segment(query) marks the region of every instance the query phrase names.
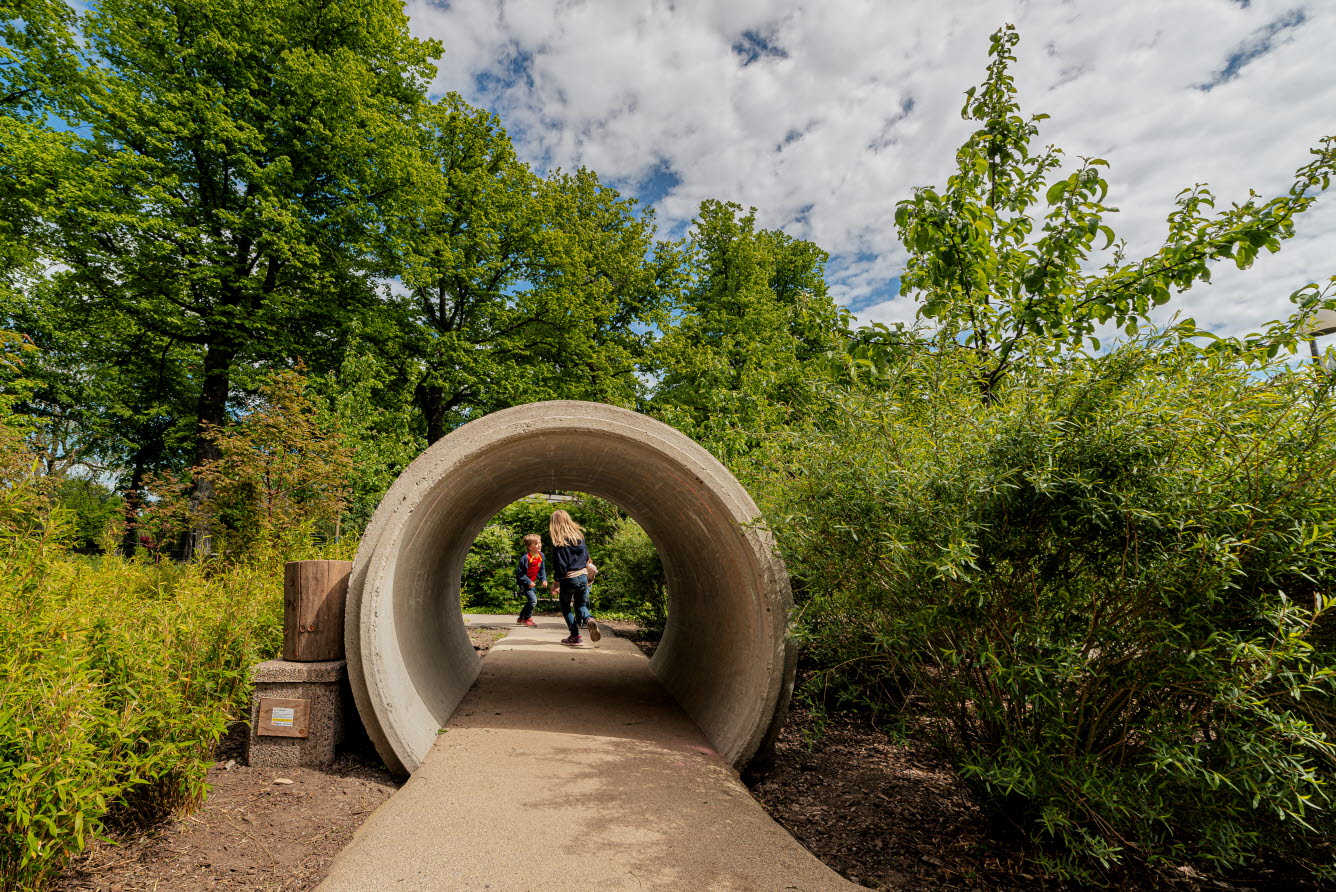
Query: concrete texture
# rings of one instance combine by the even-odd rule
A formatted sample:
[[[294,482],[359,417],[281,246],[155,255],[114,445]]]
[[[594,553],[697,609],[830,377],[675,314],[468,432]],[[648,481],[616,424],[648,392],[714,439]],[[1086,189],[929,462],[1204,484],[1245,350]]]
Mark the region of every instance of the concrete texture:
[[[765,746],[781,722],[791,690],[794,654],[784,635],[791,598],[786,574],[768,534],[756,525],[759,513],[750,496],[718,461],[679,431],[636,413],[600,404],[565,401],[526,405],[498,412],[459,428],[429,448],[403,472],[381,502],[360,544],[349,585],[345,639],[351,686],[363,724],[388,767],[399,772],[414,772],[478,673],[480,664],[468,641],[458,604],[461,568],[469,546],[488,520],[507,504],[536,491],[575,490],[608,499],[628,511],[649,534],[663,560],[670,596],[670,622],[650,669],[729,763],[740,768]]]
[[[648,662],[630,642],[609,636],[577,650],[557,644],[565,630],[547,626],[515,629],[491,649],[478,680],[407,784],[369,817],[333,865],[319,892],[361,892],[383,888],[407,892],[490,890],[494,892],[586,892],[590,889],[844,892],[857,889],[806,851],[755,802],[733,770],[650,673]]]
[[[346,668],[345,660],[318,662],[267,661],[251,668],[254,683],[246,764],[263,767],[323,766],[333,762],[336,745],[345,739],[344,711]],[[260,702],[262,698],[281,698],[310,701],[309,732],[306,738],[258,735]]]
[[[273,660],[260,663],[252,667],[252,680],[257,684],[316,683],[329,683],[342,681],[346,676],[346,662],[341,659],[327,661],[304,662]]]

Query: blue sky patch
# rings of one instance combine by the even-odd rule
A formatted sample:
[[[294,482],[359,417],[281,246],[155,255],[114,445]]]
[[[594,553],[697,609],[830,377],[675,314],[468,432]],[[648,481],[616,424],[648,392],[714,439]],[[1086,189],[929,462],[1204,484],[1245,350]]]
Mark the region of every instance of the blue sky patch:
[[[666,160],[660,160],[657,166],[645,177],[636,184],[634,192],[640,202],[648,204],[656,204],[663,200],[669,193],[681,183],[681,179]]]
[[[755,30],[749,30],[743,32],[740,38],[732,44],[731,50],[740,58],[744,67],[767,58],[788,58],[788,52],[781,46],[776,43],[772,37]]]
[[[1208,92],[1217,86],[1235,79],[1244,67],[1275,49],[1278,43],[1277,38],[1286,32],[1298,28],[1307,21],[1307,13],[1301,9],[1295,9],[1268,23],[1233,51],[1227,58],[1223,67],[1206,83],[1198,88]]]

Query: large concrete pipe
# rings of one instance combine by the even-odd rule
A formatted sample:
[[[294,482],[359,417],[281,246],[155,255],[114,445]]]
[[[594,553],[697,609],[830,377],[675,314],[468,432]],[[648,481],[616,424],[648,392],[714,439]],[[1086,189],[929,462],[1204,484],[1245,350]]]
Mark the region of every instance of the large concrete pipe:
[[[791,598],[787,576],[768,534],[757,526],[758,508],[736,479],[704,449],[673,428],[631,411],[594,403],[557,400],[504,410],[471,422],[432,445],[403,472],[379,504],[358,551],[349,584],[345,629],[349,676],[359,713],[386,766],[403,774],[414,772],[481,667],[469,641],[459,604],[461,570],[470,545],[489,520],[506,505],[533,492],[575,490],[607,499],[628,512],[647,532],[663,561],[669,594],[669,621],[650,669],[725,757],[740,769],[772,738],[786,709],[793,676],[793,654],[784,634]]]

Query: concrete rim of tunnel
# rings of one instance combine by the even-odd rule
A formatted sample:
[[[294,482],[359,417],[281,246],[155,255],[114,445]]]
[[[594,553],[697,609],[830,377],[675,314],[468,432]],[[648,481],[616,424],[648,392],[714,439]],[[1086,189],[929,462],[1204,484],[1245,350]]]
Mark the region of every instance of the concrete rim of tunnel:
[[[477,533],[503,506],[533,492],[574,489],[607,499],[622,507],[645,528],[663,560],[669,593],[669,620],[650,668],[726,760],[739,769],[769,748],[785,715],[792,688],[796,653],[785,632],[792,602],[787,574],[752,497],[721,463],[686,435],[647,416],[605,404],[555,400],[506,409],[465,424],[428,448],[401,473],[379,504],[359,546],[349,583],[344,630],[349,681],[362,722],[387,767],[401,774],[414,772],[482,666],[468,639],[458,595],[463,558]]]

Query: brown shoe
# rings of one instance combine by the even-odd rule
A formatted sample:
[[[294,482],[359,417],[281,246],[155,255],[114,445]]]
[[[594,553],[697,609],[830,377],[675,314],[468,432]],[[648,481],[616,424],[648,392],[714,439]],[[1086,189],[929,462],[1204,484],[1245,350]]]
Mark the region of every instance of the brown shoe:
[[[601,640],[602,635],[597,623],[592,617],[586,622],[586,629],[592,642],[597,642]]]

